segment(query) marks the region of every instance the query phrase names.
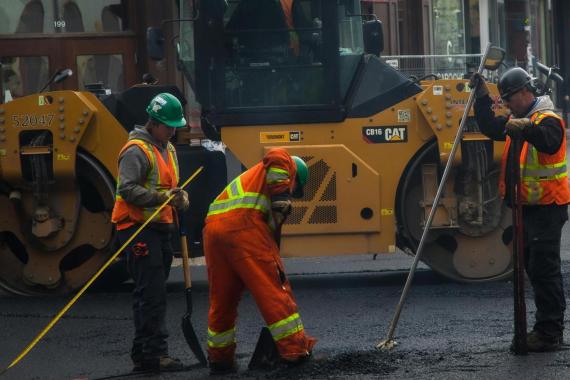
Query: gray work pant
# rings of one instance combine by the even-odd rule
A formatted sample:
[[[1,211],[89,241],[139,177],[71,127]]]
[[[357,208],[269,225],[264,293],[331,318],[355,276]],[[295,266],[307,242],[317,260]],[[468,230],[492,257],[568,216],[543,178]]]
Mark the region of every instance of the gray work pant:
[[[154,359],[161,356],[168,355],[168,347],[166,341],[168,334],[165,323],[166,311],[166,282],[169,274],[173,256],[173,252],[171,244],[171,233],[148,226],[131,242],[125,250],[129,272],[135,283],[133,294],[133,310],[135,330],[135,335],[132,346],[131,357],[135,363]],[[125,243],[140,226],[136,225],[118,232],[118,238],[121,244]]]

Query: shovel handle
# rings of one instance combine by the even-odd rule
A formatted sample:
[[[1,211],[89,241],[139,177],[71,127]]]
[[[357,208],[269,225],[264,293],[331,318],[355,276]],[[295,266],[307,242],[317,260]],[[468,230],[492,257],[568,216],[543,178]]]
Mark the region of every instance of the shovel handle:
[[[180,240],[180,244],[182,256],[182,262],[184,278],[185,286],[186,290],[191,288],[191,275],[189,265],[189,257],[187,239],[187,228],[186,228],[184,212],[179,210],[178,215],[178,219]]]

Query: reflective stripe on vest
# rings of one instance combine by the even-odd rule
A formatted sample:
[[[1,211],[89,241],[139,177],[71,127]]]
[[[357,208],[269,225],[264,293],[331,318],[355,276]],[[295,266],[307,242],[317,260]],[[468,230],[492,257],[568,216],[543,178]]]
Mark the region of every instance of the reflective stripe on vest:
[[[236,328],[234,327],[230,329],[223,332],[216,332],[208,328],[208,337],[207,341],[208,347],[217,348],[227,347],[231,345],[236,344]]]
[[[539,163],[538,152],[534,146],[530,146],[526,158],[526,163],[521,164],[521,173],[523,181],[532,180],[545,180],[558,179],[567,177],[567,167],[566,162],[562,162],[554,164],[544,164],[542,165]]]
[[[305,330],[299,314],[295,313],[290,316],[286,318],[272,324],[268,326],[269,330],[270,330],[273,337],[274,341],[278,341],[299,332]]]
[[[237,209],[252,209],[260,211],[264,215],[267,222],[273,231],[275,228],[275,223],[271,209],[270,201],[264,194],[252,192],[244,192],[241,183],[241,176],[236,178],[226,187],[225,191],[228,195],[228,199],[216,199],[211,204],[207,216],[218,215]]]
[[[127,142],[120,152],[119,156],[128,148],[133,145],[137,145],[145,154],[149,162],[149,167],[146,179],[142,186],[159,192],[165,192],[176,186],[179,180],[179,169],[174,146],[168,142],[167,149],[168,162],[165,161],[158,149],[144,140],[134,139]],[[117,193],[121,182],[118,182],[116,196],[115,205],[113,210],[112,221],[117,224],[119,229],[128,227],[136,223],[141,223],[148,219],[156,210],[160,206],[150,207],[139,207],[128,203]],[[166,206],[153,220],[153,222],[164,223],[173,223],[173,214],[171,206]]]
[[[546,117],[553,117],[559,120],[564,130],[562,142],[558,152],[552,155],[541,153],[532,145],[525,141],[521,151],[520,159],[522,203],[531,205],[538,204],[565,204],[570,202],[570,190],[567,179],[566,138],[564,123],[560,117],[552,112],[534,113],[530,119],[533,125],[536,126]],[[506,164],[507,157],[511,142],[511,138],[507,137],[501,165],[501,173],[499,186],[501,195],[504,198],[506,191],[505,186]],[[544,157],[552,157],[555,162],[546,163]]]

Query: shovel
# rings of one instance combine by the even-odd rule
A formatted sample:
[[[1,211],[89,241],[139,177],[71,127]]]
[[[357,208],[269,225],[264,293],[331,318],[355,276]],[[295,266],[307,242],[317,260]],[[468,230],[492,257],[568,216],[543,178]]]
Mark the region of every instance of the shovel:
[[[192,301],[191,276],[189,265],[189,258],[187,242],[187,229],[183,212],[179,212],[178,215],[179,228],[181,252],[182,252],[182,260],[185,285],[185,294],[187,306],[187,310],[182,319],[182,323],[181,323],[184,336],[190,348],[200,363],[205,367],[207,367],[207,360],[192,325],[191,318],[193,308]]]

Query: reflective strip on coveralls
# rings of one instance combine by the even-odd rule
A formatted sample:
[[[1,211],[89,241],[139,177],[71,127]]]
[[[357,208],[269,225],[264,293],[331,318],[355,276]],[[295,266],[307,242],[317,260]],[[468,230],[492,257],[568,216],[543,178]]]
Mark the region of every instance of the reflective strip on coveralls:
[[[217,333],[208,328],[208,346],[217,348],[226,347],[236,343],[236,331],[235,327],[231,329],[223,332]]]
[[[290,316],[286,318],[272,324],[268,327],[275,341],[278,341],[296,333],[305,330],[299,314],[295,313]]]
[[[274,184],[283,182],[287,180],[289,180],[289,175],[288,171],[283,169],[271,167],[268,171],[266,177],[266,183],[269,184]]]
[[[237,209],[254,209],[259,211],[264,215],[271,230],[275,230],[275,223],[272,212],[270,212],[271,208],[270,200],[264,195],[260,193],[250,192],[244,192],[241,183],[240,177],[236,177],[226,188],[228,195],[228,199],[216,200],[210,205],[207,216],[222,214]],[[279,177],[279,181],[283,180],[283,173],[281,172],[287,173],[286,179],[290,178],[287,171],[280,169],[275,169],[271,168],[266,176],[269,177],[269,172],[273,173],[273,178]]]

